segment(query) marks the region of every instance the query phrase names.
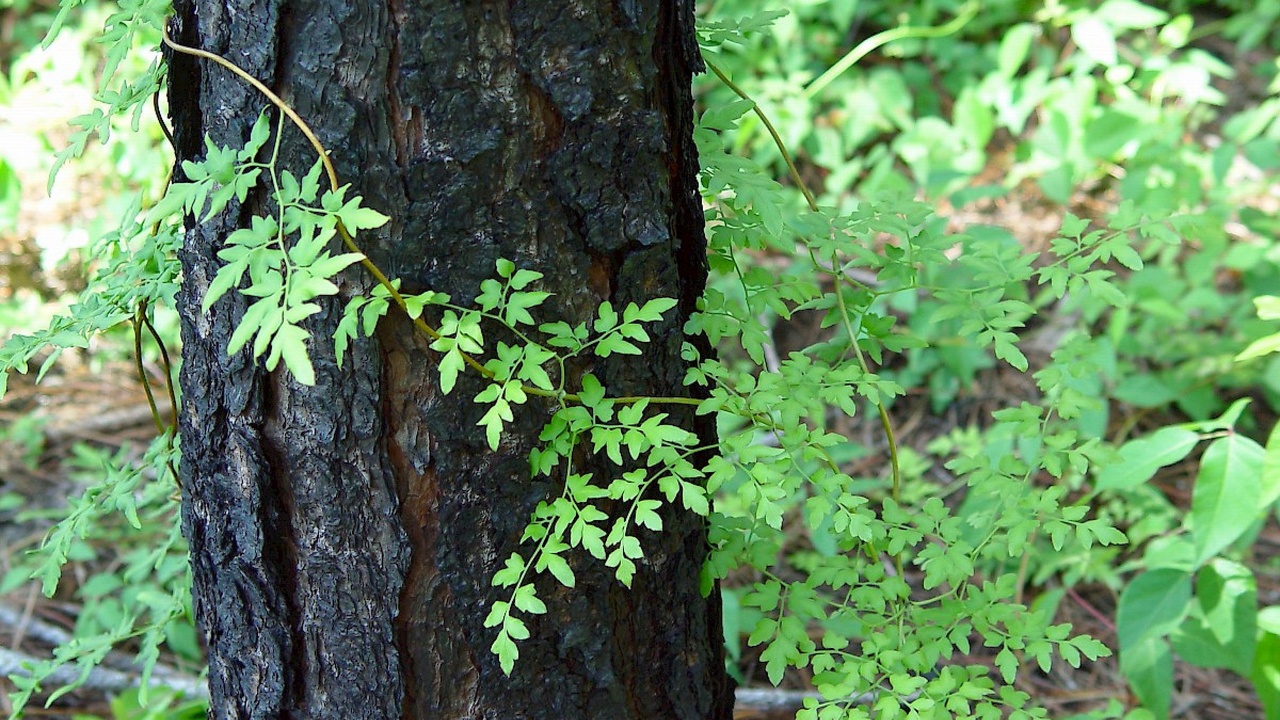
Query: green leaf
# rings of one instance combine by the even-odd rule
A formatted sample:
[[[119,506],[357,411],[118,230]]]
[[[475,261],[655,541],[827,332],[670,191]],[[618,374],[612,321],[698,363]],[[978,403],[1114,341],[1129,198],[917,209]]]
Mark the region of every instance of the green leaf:
[[[1139,119],[1130,114],[1112,109],[1106,109],[1096,118],[1089,122],[1085,129],[1085,150],[1090,156],[1104,160],[1111,160],[1129,143],[1138,141],[1143,127]],[[1128,246],[1128,239],[1121,235],[1115,251],[1115,258],[1130,269],[1140,270],[1143,265],[1140,256]]]
[[[800,645],[812,646],[802,621],[794,615],[785,615],[777,624],[777,633],[767,647],[761,654],[761,659],[766,661],[766,672],[771,682],[776,686],[781,680],[784,672],[789,665],[798,663],[801,657]],[[895,705],[899,701],[894,697]]]
[[[1280,297],[1274,296],[1260,296],[1253,299],[1259,319],[1271,321],[1280,319]]]
[[[1065,213],[1060,226],[1059,233],[1062,237],[1069,238],[1078,238],[1089,225],[1088,220],[1076,216],[1069,212]]]
[[[1101,19],[1091,14],[1084,17],[1072,24],[1071,31],[1072,38],[1086,56],[1098,64],[1108,68],[1117,63],[1117,48],[1114,34],[1111,28]]]
[[[363,331],[366,336],[372,336],[376,329],[379,320],[388,312],[390,304],[388,300],[380,297],[374,297],[365,304],[361,313],[361,322]]]
[[[237,194],[237,186],[235,182],[235,178],[232,178],[230,184],[226,184],[216,187],[210,196],[208,208],[205,214],[200,220],[201,223],[206,223],[212,218],[223,211],[230,202]]]
[[[485,428],[487,441],[490,448],[496,451],[499,446],[502,430],[505,423],[513,420],[512,410],[506,399],[498,398],[477,424]]]
[[[278,303],[275,298],[263,298],[249,306],[237,325],[228,344],[227,354],[231,355],[238,352],[262,329],[263,325],[271,311],[278,310]]]
[[[628,405],[619,411],[617,415],[617,422],[626,426],[636,426],[640,425],[643,419],[643,415],[649,404],[649,398],[644,398],[636,402]]]
[[[595,348],[595,354],[600,357],[606,358],[613,354],[628,355],[641,355],[642,351],[635,345],[627,341],[617,334],[610,334],[601,339]]]
[[[646,302],[643,307],[636,309],[635,304],[629,304],[624,312],[624,319],[628,321],[659,321],[663,314],[676,306],[677,302],[674,298],[661,297],[652,299]]]
[[[1016,345],[1016,344],[1004,336],[1008,335],[1002,332],[994,340],[993,347],[997,358],[1003,360],[1016,369],[1020,371],[1025,372],[1029,366],[1028,360]]]
[[[1261,484],[1259,478],[1262,469],[1265,452],[1257,443],[1241,435],[1232,434],[1213,441],[1203,454],[1192,497],[1191,510],[1185,522],[1191,530],[1196,550],[1196,564],[1203,563],[1239,538],[1267,510],[1261,504]]]
[[[507,587],[515,585],[520,581],[526,568],[525,559],[517,553],[513,553],[506,559],[504,568],[496,572],[492,581],[492,585],[496,587]]]
[[[415,319],[420,317],[425,307],[431,305],[445,304],[449,302],[449,297],[447,294],[431,291],[427,291],[417,295],[406,295],[402,296],[405,302],[405,308],[406,312],[410,317]]]
[[[1259,482],[1260,482],[1260,506],[1267,508],[1271,507],[1280,497],[1280,423],[1276,423],[1267,439]]]
[[[571,529],[571,539],[577,544],[584,548],[594,557],[599,560],[604,560],[606,556],[604,538],[606,533],[599,527],[589,522],[584,518],[580,516]]]
[[[252,160],[271,136],[271,122],[268,112],[268,108],[264,108],[260,113],[251,131],[250,139],[239,153],[239,159],[243,162]]]
[[[1165,405],[1177,399],[1180,394],[1179,389],[1172,386],[1167,382],[1159,377],[1149,374],[1142,374],[1127,377],[1118,382],[1113,392],[1114,397],[1123,402],[1143,408],[1151,408]]]
[[[547,610],[546,606],[541,599],[537,597],[535,588],[531,585],[525,585],[518,588],[514,595],[514,604],[517,609],[533,614],[545,614]]]
[[[512,290],[519,291],[523,290],[531,284],[542,278],[543,274],[535,271],[524,269],[519,269],[510,279],[509,284]]]
[[[685,508],[698,515],[705,517],[709,515],[710,511],[710,507],[705,489],[693,483],[680,481],[681,493],[681,500]]]
[[[551,293],[545,292],[518,292],[512,294],[508,299],[503,315],[504,319],[507,325],[514,328],[522,324],[533,325],[534,320],[528,309],[540,305],[546,298],[550,297]]]
[[[312,274],[317,277],[330,279],[346,268],[365,259],[365,255],[358,253],[345,253],[330,257],[322,257],[317,261],[311,264],[309,268]]]
[[[509,676],[513,669],[515,660],[519,658],[519,652],[516,645],[509,636],[505,628],[498,635],[490,649],[492,653],[496,654],[499,658],[501,668],[504,674]]]
[[[619,546],[625,557],[632,559],[638,559],[643,557],[643,550],[638,538],[628,535],[622,538]]]
[[[995,659],[995,663],[1001,674],[1001,676],[1005,683],[1011,684],[1015,681],[1019,664],[1018,657],[1007,647],[1001,650],[997,655]]]
[[[509,614],[504,620],[503,628],[513,640],[523,640],[529,638],[530,634],[525,623],[519,618]]]
[[[1252,572],[1241,564],[1221,558],[1216,558],[1198,573],[1196,585],[1196,594],[1203,608],[1212,632],[1226,646],[1241,638],[1251,647],[1255,636],[1257,615],[1256,598],[1256,581]]]
[[[242,294],[253,297],[266,298],[277,296],[285,287],[284,275],[277,269],[273,267],[266,270],[262,275],[241,291]]]
[[[565,587],[572,588],[576,586],[576,578],[572,570],[564,559],[557,554],[544,553],[540,558],[538,564],[544,569],[548,571]]]
[[[593,328],[596,333],[605,333],[614,328],[617,324],[619,319],[617,314],[608,300],[601,303],[598,309],[597,319],[594,321]]]
[[[520,379],[529,383],[536,387],[550,391],[554,389],[553,384],[549,375],[543,367],[537,361],[531,361],[531,358],[526,357],[518,373]],[[548,360],[555,359],[553,355],[546,359]]]
[[[483,332],[481,326],[481,315],[475,312],[466,312],[458,321],[456,330],[457,334],[456,339],[458,348],[464,352],[473,353],[483,352]]]
[[[249,193],[257,185],[257,181],[261,173],[260,169],[256,168],[242,172],[236,176],[232,186],[232,189],[237,200],[242,203],[246,201]]]
[[[464,369],[465,363],[461,353],[455,347],[447,352],[440,360],[438,370],[440,375],[441,389],[443,394],[447,395],[451,392],[455,385],[458,373]]]
[[[287,308],[284,314],[284,323],[292,325],[296,325],[306,318],[321,312],[321,307],[314,303],[306,302],[299,304],[293,305]]]
[[[698,42],[705,47],[712,48],[727,42],[740,43],[745,36],[763,32],[776,20],[787,15],[789,11],[784,9],[768,9],[741,17],[734,16],[730,19],[711,21],[700,21],[697,26]]]
[[[1182,461],[1200,440],[1199,434],[1182,427],[1171,426],[1160,429],[1148,436],[1127,442],[1119,450],[1120,462],[1106,466],[1098,475],[1095,486],[1097,490],[1130,490],[1144,484],[1161,468]]]
[[[1167,718],[1170,710],[1173,684],[1173,664],[1169,644],[1160,637],[1148,637],[1137,644],[1121,650],[1120,657],[1121,671],[1129,681],[1135,693],[1142,701],[1145,707],[1153,712],[1156,718]]]
[[[208,313],[213,304],[230,290],[235,287],[241,282],[244,273],[248,267],[246,263],[232,263],[219,268],[209,286],[202,304],[202,312]]]
[[[306,222],[298,223],[293,216],[297,213],[289,209],[286,213],[284,225],[286,233],[291,231],[297,225],[298,237],[288,251],[287,255],[294,265],[303,266],[311,265],[325,248],[325,242],[317,235],[315,222]]]
[[[1021,23],[1005,29],[997,54],[997,68],[999,73],[1005,77],[1011,79],[1015,77],[1028,56],[1034,37],[1040,33],[1040,29],[1036,24],[1028,23]]]
[[[1261,632],[1255,650],[1254,659],[1249,677],[1264,707],[1266,720],[1280,720],[1280,635],[1270,632]]]
[[[1276,333],[1259,339],[1253,342],[1242,351],[1235,358],[1236,361],[1241,362],[1271,354],[1280,351],[1280,333]]]
[[[475,396],[474,401],[478,404],[487,404],[495,401],[504,396],[503,390],[504,386],[495,382],[489,384],[479,393]]]
[[[260,301],[266,304],[266,311],[254,334],[251,352],[253,358],[259,358],[269,349],[272,339],[284,321],[284,307],[280,303],[281,298],[278,295],[264,298]],[[277,353],[276,360],[271,362],[269,369],[273,369],[278,357]],[[235,340],[235,333],[231,339]]]
[[[334,295],[338,293],[338,287],[328,279],[310,276],[307,270],[300,268],[296,268],[293,273],[286,297],[287,304],[296,305],[318,297]]]
[[[310,334],[299,326],[286,324],[281,326],[273,341],[273,349],[278,349],[280,355],[289,371],[300,384],[308,386],[314,386],[316,382],[315,372],[311,362],[307,348],[306,341]]]
[[[1191,597],[1191,578],[1189,573],[1179,570],[1165,568],[1146,571],[1135,578],[1122,591],[1116,614],[1117,634],[1122,655],[1129,648],[1136,647],[1150,640],[1161,640],[1180,624],[1188,611]]]
[[[1140,255],[1124,241],[1112,245],[1113,255],[1116,260],[1131,270],[1138,271],[1145,267]]]
[[[1136,0],[1106,0],[1096,12],[1097,16],[1103,19],[1114,28],[1130,30],[1141,30],[1152,29],[1166,22],[1169,17],[1168,13],[1157,9]]]
[[[315,201],[319,194],[320,182],[320,177],[324,166],[323,158],[317,158],[301,182],[298,192],[300,202],[307,203],[311,203]]]
[[[604,405],[604,388],[596,377],[590,373],[585,373],[581,379],[582,387],[580,392],[578,393],[580,400],[585,407],[594,410]]]
[[[349,232],[355,233],[361,230],[377,228],[389,221],[389,217],[369,208],[361,206],[362,197],[356,196],[342,206],[336,213],[339,219]]]
[[[613,550],[606,559],[606,566],[615,568],[615,578],[626,587],[630,588],[636,570],[636,566],[634,562],[626,557],[621,548]]]
[[[699,125],[712,130],[727,130],[736,126],[739,119],[744,115],[752,110],[754,104],[751,100],[738,99],[727,103],[708,107],[699,118]]]
[[[547,344],[552,347],[566,348],[575,353],[580,350],[587,335],[585,324],[580,324],[575,328],[562,321],[550,323],[544,323],[538,326],[539,331],[548,335]]]
[[[1111,650],[1102,642],[1094,638],[1084,635],[1073,638],[1070,642],[1073,646],[1091,660],[1097,660],[1098,658],[1111,656]]]
[[[1257,628],[1256,582],[1251,572],[1242,565],[1218,557],[1198,573],[1196,581],[1196,608],[1174,636],[1174,648],[1182,658],[1200,667],[1224,667],[1247,676],[1254,662]]]
[[[503,601],[496,601],[493,604],[489,613],[484,621],[484,627],[494,627],[502,624],[509,613],[510,603]]]
[[[494,311],[502,304],[505,291],[502,284],[496,280],[489,278],[481,282],[480,288],[481,292],[475,299],[476,306],[485,311]]]
[[[663,523],[660,515],[656,512],[661,506],[661,502],[657,500],[641,500],[636,503],[635,512],[635,519],[636,523],[649,529],[659,533],[663,528]]]

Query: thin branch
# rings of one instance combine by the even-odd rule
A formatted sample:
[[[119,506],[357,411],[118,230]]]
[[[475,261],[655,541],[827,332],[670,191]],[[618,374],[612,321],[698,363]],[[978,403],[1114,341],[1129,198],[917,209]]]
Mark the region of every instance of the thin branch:
[[[976,16],[980,4],[976,1],[967,3],[956,17],[944,25],[933,27],[904,26],[883,31],[864,40],[804,89],[803,93],[806,98],[812,98],[823,90],[833,81],[873,51],[884,45],[897,40],[912,38],[935,38],[947,36],[959,30]]]
[[[49,686],[66,686],[76,684],[78,688],[114,693],[141,687],[141,672],[127,672],[98,666],[93,668],[83,682],[79,682],[82,668],[73,663],[59,667],[42,681]],[[191,676],[157,665],[154,669],[148,686],[169,688],[180,692],[188,698],[208,698],[207,682],[203,679]],[[0,676],[31,676],[28,666],[39,664],[41,659],[0,647]]]

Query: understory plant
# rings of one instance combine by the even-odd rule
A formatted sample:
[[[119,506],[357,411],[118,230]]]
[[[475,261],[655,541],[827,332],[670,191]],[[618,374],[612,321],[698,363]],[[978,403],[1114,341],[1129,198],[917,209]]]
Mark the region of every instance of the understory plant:
[[[124,323],[173,369],[154,320],[181,282],[176,254],[185,228],[257,193],[268,210],[228,236],[204,306],[231,292],[250,299],[227,348],[314,385],[309,347],[333,341],[339,363],[353,338],[370,336],[387,313],[406,313],[438,353],[440,391],[453,392],[460,372],[483,376],[481,434],[496,448],[517,406],[537,402],[552,411],[530,456],[530,473],[555,479],[493,584],[492,650],[510,672],[532,616],[548,612],[532,581],[541,574],[574,587],[569,552],[591,555],[628,586],[666,503],[707,517],[710,540],[703,591],[725,582],[726,638],[731,659],[754,647],[771,683],[802,669],[820,696],[807,699],[799,718],[1043,718],[1017,678],[1108,656],[1110,649],[1054,617],[1067,587],[1095,581],[1119,593],[1115,622],[1121,669],[1144,705],[1128,718],[1168,716],[1174,655],[1250,677],[1273,718],[1280,717],[1280,620],[1257,606],[1256,580],[1239,556],[1280,495],[1280,440],[1255,441],[1248,399],[1226,405],[1221,391],[1264,381],[1234,356],[1268,332],[1215,295],[1177,294],[1235,264],[1247,292],[1273,285],[1277,276],[1220,253],[1231,198],[1218,190],[1237,151],[1264,163],[1277,152],[1270,118],[1253,119],[1226,152],[1190,153],[1177,142],[1216,98],[1212,79],[1224,69],[1189,46],[1190,19],[1131,0],[1055,4],[1029,19],[1016,4],[921,3],[904,22],[884,20],[893,3],[815,4],[755,14],[728,1],[698,31],[709,72],[696,132],[712,279],[685,333],[709,339],[714,355],[686,343],[688,397],[619,397],[588,372],[572,387],[562,369],[577,358],[635,354],[674,299],[597,308],[593,322],[574,326],[544,314],[540,274],[501,259],[471,297],[406,292],[360,251],[359,237],[389,220],[350,191],[318,142],[313,166],[283,168],[277,153],[285,125],[307,122],[227,59],[214,58],[263,93],[263,111],[244,147],[214,145],[159,197],[140,197],[96,248],[96,273],[77,303],[42,332],[12,337],[0,351],[3,369],[44,374],[60,354]],[[125,643],[149,673],[164,646],[191,654],[189,581],[174,512],[179,439],[164,427],[141,461],[104,457],[105,475],[71,504],[30,568],[51,594],[63,566],[120,514],[135,532],[150,527],[153,539],[120,568],[79,589],[85,600],[120,592],[108,615],[13,683],[16,716],[57,668],[73,662],[86,673]],[[171,52],[191,52],[163,37],[166,2],[123,2],[107,19],[100,109],[81,117],[59,164],[139,118],[164,83],[161,59],[116,72],[131,54],[166,43]],[[1002,197],[1018,181],[1063,204],[1082,186],[1116,192],[1119,201],[1104,213],[1062,212],[1042,246],[1031,247],[1009,230],[980,225],[956,232],[926,194],[960,207]],[[928,443],[905,444],[902,431],[912,394],[928,393],[938,412],[965,401],[981,372],[1026,374],[1028,397]],[[1190,510],[1178,511],[1149,482],[1160,470],[1198,456]],[[1014,139],[1018,163],[1008,186],[976,182],[999,130]],[[1175,405],[1184,418],[1114,433],[1111,413],[1117,403],[1145,409]],[[692,405],[720,428],[714,448],[668,419],[670,405]],[[334,338],[314,336],[307,319],[337,299],[343,319]],[[353,264],[365,267],[369,291],[345,296],[334,277]],[[856,22],[883,29],[848,49],[836,30]],[[584,452],[610,459],[614,473],[590,475],[574,464]],[[877,49],[901,61],[861,71],[857,63]],[[1233,333],[1207,351],[1193,345],[1225,326]],[[797,47],[829,49],[820,70]],[[1181,302],[1193,302],[1197,314],[1172,320]],[[49,37],[79,2],[66,0]],[[147,391],[181,403],[172,385]]]

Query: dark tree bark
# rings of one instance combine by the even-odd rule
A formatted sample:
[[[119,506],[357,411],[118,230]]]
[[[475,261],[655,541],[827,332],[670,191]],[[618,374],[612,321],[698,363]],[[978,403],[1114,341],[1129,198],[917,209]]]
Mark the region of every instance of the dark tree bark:
[[[664,533],[643,535],[647,555],[629,591],[600,562],[576,557],[577,589],[539,583],[550,613],[533,619],[513,675],[506,679],[488,649],[496,632],[481,625],[498,592],[489,581],[517,542],[535,504],[558,489],[528,476],[527,453],[551,408],[534,401],[519,415],[497,453],[487,448],[472,398],[482,385],[476,377],[462,378],[452,395],[441,396],[428,343],[395,311],[337,367],[329,339],[340,316],[341,300],[309,319],[318,384],[309,389],[224,349],[246,303],[231,293],[204,315],[199,310],[223,237],[266,206],[253,197],[188,232],[183,254],[182,468],[184,529],[191,545],[197,619],[208,641],[213,718],[729,718],[733,697],[723,670],[718,598],[697,593],[706,529],[698,516],[666,509]],[[354,194],[394,219],[359,239],[368,255],[412,292],[430,288],[468,299],[502,256],[546,274],[542,289],[554,292],[546,320],[587,321],[603,299],[619,304],[667,295],[681,302],[639,358],[599,361],[591,369],[614,394],[682,394],[681,328],[706,280],[703,232],[692,141],[691,74],[700,64],[693,36],[692,0],[424,1],[177,0],[172,31],[176,40],[225,56],[276,89],[316,130]],[[171,57],[171,103],[179,160],[200,157],[205,133],[220,145],[240,146],[266,100],[221,68],[177,53]],[[283,156],[294,172],[304,172],[315,157],[296,133],[286,133]],[[353,271],[344,276],[347,294],[369,288],[369,279]],[[706,437],[709,429],[686,415],[682,420]]]

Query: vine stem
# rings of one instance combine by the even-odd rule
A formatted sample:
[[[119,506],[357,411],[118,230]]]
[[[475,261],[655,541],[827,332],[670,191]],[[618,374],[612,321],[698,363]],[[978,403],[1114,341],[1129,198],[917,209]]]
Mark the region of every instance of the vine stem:
[[[286,116],[302,133],[317,153],[326,173],[332,190],[337,191],[340,187],[337,173],[327,150],[307,122],[277,94],[248,72],[231,61],[217,54],[175,42],[164,27],[162,31],[162,41],[174,51],[209,60],[223,67],[255,88]],[[407,302],[394,283],[360,248],[342,222],[338,219],[337,226],[338,233],[348,250],[361,256],[360,264],[387,292],[392,301],[410,318],[417,329],[433,340],[441,339],[440,333],[421,318],[409,312]],[[676,397],[628,396],[610,399],[615,403],[632,404],[646,399],[652,404],[698,405],[702,401],[696,398]],[[528,395],[573,402],[582,402],[579,394],[556,392],[522,384],[521,389]],[[493,380],[496,375],[471,355],[459,351],[464,363],[485,378]]]
[[[962,8],[959,14],[946,24],[939,26],[905,26],[882,31],[864,40],[817,78],[804,88],[803,94],[806,99],[813,98],[837,78],[873,51],[891,42],[904,39],[917,39],[945,37],[958,31],[976,16],[980,3],[971,1]]]
[[[713,62],[705,60],[707,67],[732,91],[751,105],[751,110],[768,131],[779,151],[793,181],[804,197],[810,210],[815,213],[821,212],[812,192],[800,175],[792,156],[770,119],[756,100],[732,80]],[[891,468],[892,496],[895,502],[900,502],[901,475],[899,449],[892,421],[882,400],[877,399],[875,403],[886,437]],[[870,374],[870,368],[858,344],[856,332],[849,320],[849,313],[843,295],[843,285],[848,281],[833,258],[831,275],[835,284],[835,294],[849,341],[859,364],[864,373]],[[895,556],[895,562],[901,574],[901,560]],[[817,267],[822,266],[813,258]]]
[[[173,368],[166,344],[149,317],[150,311],[149,301],[143,298],[135,309],[133,321],[134,357],[140,383],[143,387],[152,417],[158,431],[162,435],[168,433],[167,448],[172,452],[176,435],[178,403],[174,386]],[[143,341],[142,332],[145,327],[159,349],[165,378],[165,388],[174,418],[172,423],[165,423],[155,398],[154,392],[143,362],[142,345]],[[172,133],[164,119],[160,106],[159,92],[152,94],[152,108],[157,122],[170,145],[176,147]],[[180,487],[181,481],[172,460],[167,460],[166,465],[175,484]],[[150,228],[150,235],[153,239],[159,232],[160,223],[158,219]],[[168,191],[173,179],[171,173],[164,181],[162,194]]]
[[[804,196],[807,203],[812,210],[817,212],[818,208],[815,197],[801,177],[789,151],[770,119],[763,111],[758,103],[744,90],[730,79],[716,64],[704,58],[705,64],[717,77],[720,81],[741,98],[752,105],[752,110],[765,127],[781,154],[789,174],[796,186]]]
[[[228,70],[252,86],[267,98],[297,126],[317,152],[323,164],[333,189],[337,189],[339,185],[336,171],[324,147],[310,127],[288,104],[262,82],[234,63],[219,55],[197,48],[178,43],[171,38],[166,27],[162,31],[162,39],[165,44],[175,51],[212,61]]]
[[[167,436],[166,444],[172,451],[174,435],[169,432],[172,428],[164,423],[152,386],[144,365],[142,348],[144,328],[149,332],[159,346],[166,377],[166,387],[172,412],[177,413],[177,403],[172,381],[172,368],[167,350],[162,340],[148,317],[149,306],[147,300],[142,300],[136,309],[133,321],[133,329],[135,368],[139,376],[153,420],[159,433]],[[179,475],[171,460],[166,460],[166,466],[176,485],[180,485]]]
[[[304,135],[317,153],[326,173],[332,190],[337,191],[340,186],[337,174],[328,152],[309,125],[296,111],[267,86],[234,63],[217,54],[178,43],[171,38],[166,27],[162,36],[163,42],[175,51],[210,60],[223,67],[255,88],[285,115]],[[388,293],[400,309],[407,312],[407,304],[393,282],[363,253],[340,219],[337,228],[344,244],[352,252],[361,255],[360,263]],[[415,326],[433,340],[440,339],[440,334],[419,318],[413,318]],[[466,363],[484,376],[492,378],[493,374],[472,357],[464,353],[463,358]]]

